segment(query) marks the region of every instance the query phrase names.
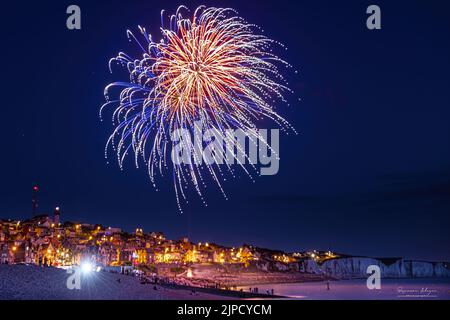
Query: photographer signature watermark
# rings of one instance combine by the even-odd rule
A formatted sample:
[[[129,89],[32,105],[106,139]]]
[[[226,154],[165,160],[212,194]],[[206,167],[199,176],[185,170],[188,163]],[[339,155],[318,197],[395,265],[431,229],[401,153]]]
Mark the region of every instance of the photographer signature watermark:
[[[400,298],[437,298],[438,296],[438,290],[434,289],[431,289],[427,287],[423,287],[419,289],[398,287],[397,290],[397,297]]]

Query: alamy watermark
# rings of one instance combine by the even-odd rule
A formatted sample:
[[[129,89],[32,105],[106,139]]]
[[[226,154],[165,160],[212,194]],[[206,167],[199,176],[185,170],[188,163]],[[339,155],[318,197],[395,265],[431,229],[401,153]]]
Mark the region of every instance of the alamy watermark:
[[[377,265],[369,265],[365,273],[370,274],[367,280],[366,285],[369,290],[380,290],[381,288],[381,270],[379,266]]]
[[[66,13],[68,16],[66,20],[66,27],[70,30],[81,30],[81,8],[77,5],[69,5],[66,10]],[[381,30],[381,8],[377,5],[371,5],[367,7],[366,14],[370,15],[366,21],[366,25],[369,30]]]
[[[369,30],[380,30],[381,28],[381,8],[377,5],[371,5],[367,8],[366,13],[371,15],[367,18],[366,25]]]
[[[246,130],[238,129],[227,129],[222,131],[212,128],[202,131],[201,122],[195,122],[193,133],[187,129],[177,129],[172,132],[170,136],[173,146],[171,157],[174,165],[225,165],[225,166],[250,164],[251,166],[259,165],[261,175],[274,175],[278,173],[279,169],[279,154],[280,150],[279,139],[279,129],[250,129]]]
[[[71,5],[67,7],[66,12],[69,16],[67,18],[66,23],[66,27],[70,30],[80,30],[81,28],[81,10],[79,6],[77,5]]]
[[[67,289],[72,290],[76,289],[77,290],[81,290],[81,277],[82,271],[80,267],[73,267],[75,268],[67,269],[67,273],[70,274],[72,274],[67,278],[66,283],[66,285]]]

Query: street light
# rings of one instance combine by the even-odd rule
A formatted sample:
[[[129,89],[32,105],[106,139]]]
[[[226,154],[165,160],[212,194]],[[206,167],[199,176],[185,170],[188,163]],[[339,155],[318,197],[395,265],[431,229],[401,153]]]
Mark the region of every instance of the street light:
[[[83,262],[81,268],[83,273],[86,274],[90,273],[93,269],[93,265],[89,262]]]

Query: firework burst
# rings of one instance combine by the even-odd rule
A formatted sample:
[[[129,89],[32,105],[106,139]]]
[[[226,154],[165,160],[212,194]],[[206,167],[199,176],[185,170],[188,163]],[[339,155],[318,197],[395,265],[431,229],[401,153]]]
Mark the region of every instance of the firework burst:
[[[122,52],[109,61],[110,71],[115,63],[126,67],[129,74],[129,81],[110,83],[105,89],[106,102],[100,110],[100,115],[107,106],[114,106],[113,119],[114,129],[106,145],[105,156],[111,146],[114,150],[121,168],[127,155],[133,152],[136,166],[142,161],[146,164],[151,181],[156,189],[156,176],[172,169],[175,192],[178,205],[181,211],[181,200],[187,201],[185,191],[190,186],[194,188],[204,203],[203,191],[206,187],[204,174],[209,174],[226,198],[222,185],[224,171],[234,176],[234,169],[228,165],[223,170],[216,164],[206,164],[196,161],[190,164],[171,165],[169,170],[170,147],[175,145],[169,134],[178,129],[186,129],[193,133],[195,129],[210,130],[221,134],[230,129],[240,129],[252,133],[260,119],[269,118],[283,130],[294,130],[287,121],[275,112],[273,104],[286,101],[283,94],[290,91],[278,68],[291,66],[270,52],[273,44],[282,45],[256,32],[259,28],[238,17],[234,9],[198,7],[192,15],[183,5],[166,20],[161,11],[161,24],[162,40],[156,43],[143,27],[139,27],[140,34],[137,38],[131,31],[127,31],[128,37],[137,43],[142,52],[139,58],[135,59]],[[251,179],[253,174],[237,159],[238,164]],[[120,91],[116,99],[109,98],[114,88]],[[194,150],[193,157],[197,159],[203,156]],[[188,12],[188,18],[183,17],[182,12]],[[238,149],[246,146],[236,145]]]

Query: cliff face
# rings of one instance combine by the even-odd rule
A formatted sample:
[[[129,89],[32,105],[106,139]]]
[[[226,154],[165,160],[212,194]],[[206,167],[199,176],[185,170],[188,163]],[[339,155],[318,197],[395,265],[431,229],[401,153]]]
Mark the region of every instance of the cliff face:
[[[395,278],[426,277],[450,277],[450,268],[443,263],[435,263],[419,261],[413,261],[400,259],[386,264],[377,259],[361,257],[353,257],[351,258],[342,258],[325,261],[322,265],[317,264],[314,260],[306,260],[304,263],[304,271],[309,273],[324,274],[330,275],[337,278],[359,278],[368,276],[367,271],[368,266],[377,264],[380,268],[382,277]]]

